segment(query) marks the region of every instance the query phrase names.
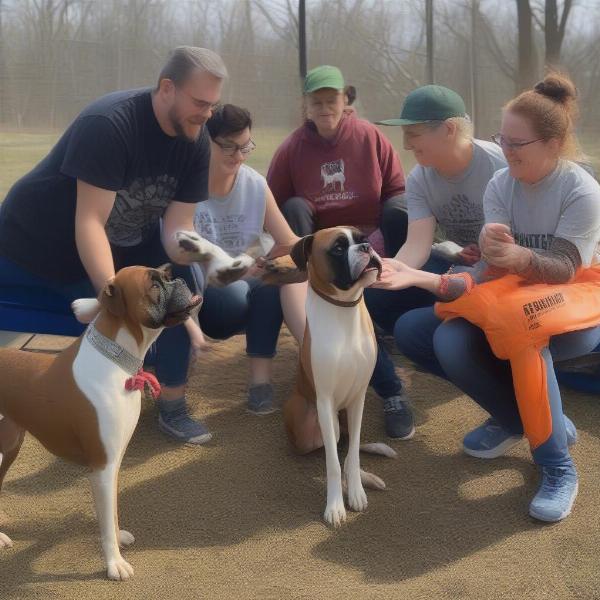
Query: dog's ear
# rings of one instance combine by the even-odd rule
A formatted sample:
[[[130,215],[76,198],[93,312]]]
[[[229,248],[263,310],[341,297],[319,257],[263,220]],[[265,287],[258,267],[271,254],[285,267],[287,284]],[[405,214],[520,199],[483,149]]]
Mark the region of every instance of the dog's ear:
[[[173,276],[172,271],[172,267],[171,263],[165,263],[157,268],[156,270],[161,272],[161,274],[169,280],[172,280]]]
[[[311,253],[314,236],[312,234],[303,237],[294,245],[290,253],[291,258],[297,267],[301,270],[306,270],[307,263]]]
[[[124,298],[120,287],[114,283],[114,279],[111,279],[105,286],[100,295],[99,300],[101,307],[115,316],[120,317],[125,316],[126,311]]]

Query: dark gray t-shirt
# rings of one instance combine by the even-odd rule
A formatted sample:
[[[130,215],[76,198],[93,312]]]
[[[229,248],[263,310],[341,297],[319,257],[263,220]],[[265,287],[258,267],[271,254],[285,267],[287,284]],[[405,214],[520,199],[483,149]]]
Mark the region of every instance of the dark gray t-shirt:
[[[410,172],[406,185],[406,198],[408,210],[409,222],[434,216],[445,234],[445,238],[463,246],[473,243],[477,243],[480,231],[484,223],[483,198],[487,184],[497,170],[506,166],[506,161],[500,147],[495,144],[480,140],[473,140],[473,158],[465,171],[456,177],[450,178],[443,177],[434,168],[418,165]]]
[[[600,185],[587,171],[577,164],[567,160],[561,160],[555,170],[540,181],[531,185],[518,181],[511,176],[508,168],[498,171],[490,182],[485,192],[484,203],[486,223],[501,223],[509,226],[518,244],[533,249],[546,250],[555,236],[570,241],[578,248],[583,266],[587,266],[597,262],[597,246],[600,239]]]
[[[116,200],[106,225],[108,239],[113,247],[134,246],[146,241],[157,229],[161,217],[172,200],[191,203],[205,200],[208,195],[208,172],[210,151],[208,135],[205,128],[195,143],[166,135],[160,127],[153,111],[150,88],[111,93],[95,101],[84,110],[69,127],[48,155],[31,171],[13,185],[0,209],[0,253],[34,274],[59,282],[68,283],[87,278],[75,244],[76,180],[80,179],[94,186],[116,192]]]

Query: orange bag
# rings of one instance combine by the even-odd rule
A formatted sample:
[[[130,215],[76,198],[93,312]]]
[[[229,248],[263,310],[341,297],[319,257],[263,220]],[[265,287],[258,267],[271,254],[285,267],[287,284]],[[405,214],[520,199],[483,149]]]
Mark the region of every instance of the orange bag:
[[[552,421],[547,389],[546,366],[540,351],[548,345],[551,336],[592,327],[600,324],[600,264],[586,269],[580,269],[572,281],[565,284],[529,284],[517,275],[506,275],[498,279],[477,285],[456,300],[448,303],[436,302],[435,311],[439,318],[446,319],[461,317],[478,326],[483,330],[494,354],[499,358],[510,360],[516,398],[525,433],[533,450],[544,443],[552,434]]]

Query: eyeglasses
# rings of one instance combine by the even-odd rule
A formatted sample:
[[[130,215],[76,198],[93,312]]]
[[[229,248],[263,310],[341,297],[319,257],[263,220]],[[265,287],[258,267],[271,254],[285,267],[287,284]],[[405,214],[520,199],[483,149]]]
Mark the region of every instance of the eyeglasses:
[[[182,93],[192,100],[192,102],[196,108],[205,112],[211,111],[213,113],[217,111],[221,106],[221,102],[211,103],[207,101],[196,98],[181,88],[176,88],[176,90]]]
[[[523,142],[509,142],[505,137],[498,133],[491,137],[492,141],[502,147],[506,148],[510,150],[519,150],[525,146],[532,144],[536,142],[544,140],[544,138],[539,138],[534,140]]]
[[[239,145],[232,142],[221,142],[215,139],[211,140],[218,146],[220,147],[222,151],[225,156],[232,156],[239,150],[241,154],[245,156],[251,153],[257,146],[251,138],[247,143],[243,145]]]

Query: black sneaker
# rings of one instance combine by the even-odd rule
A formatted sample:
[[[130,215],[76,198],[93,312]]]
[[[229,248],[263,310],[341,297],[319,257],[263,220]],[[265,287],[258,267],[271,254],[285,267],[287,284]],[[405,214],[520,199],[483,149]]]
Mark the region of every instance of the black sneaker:
[[[391,438],[406,440],[412,438],[415,432],[414,417],[410,405],[405,395],[395,395],[384,400],[384,419],[386,434]]]
[[[266,415],[274,412],[277,408],[274,403],[274,394],[273,385],[267,383],[252,385],[249,388],[247,404],[247,410],[256,415]]]

